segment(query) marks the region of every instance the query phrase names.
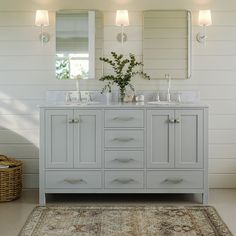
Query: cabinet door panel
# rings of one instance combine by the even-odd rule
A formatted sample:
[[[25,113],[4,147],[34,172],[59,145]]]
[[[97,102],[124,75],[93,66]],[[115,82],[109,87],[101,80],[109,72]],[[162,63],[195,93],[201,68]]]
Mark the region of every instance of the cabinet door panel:
[[[147,168],[169,168],[174,167],[174,123],[170,123],[169,121],[174,118],[174,111],[168,110],[148,110],[147,113]]]
[[[75,124],[74,152],[74,166],[77,168],[96,168],[101,167],[101,131],[102,127],[101,118],[101,112],[96,110],[75,110],[74,112],[75,120],[79,119],[79,122]]]
[[[203,123],[203,110],[176,110],[175,115],[176,119],[180,122],[175,124],[175,164],[177,168],[203,168],[203,142],[204,144],[203,131],[204,128]]]
[[[46,125],[45,128],[45,140],[46,168],[69,168],[73,167],[73,124],[69,123],[69,119],[73,119],[73,110],[47,110],[45,114]]]

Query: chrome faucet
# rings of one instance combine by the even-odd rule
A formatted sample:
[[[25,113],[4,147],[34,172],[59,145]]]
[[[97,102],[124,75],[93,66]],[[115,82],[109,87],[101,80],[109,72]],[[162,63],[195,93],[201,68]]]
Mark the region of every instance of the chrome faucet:
[[[92,102],[92,97],[89,91],[88,93],[87,91],[86,96],[86,101],[87,103]]]
[[[166,81],[167,79],[168,81],[167,97],[167,101],[170,102],[171,100],[170,90],[171,88],[171,78],[169,74],[165,74]]]

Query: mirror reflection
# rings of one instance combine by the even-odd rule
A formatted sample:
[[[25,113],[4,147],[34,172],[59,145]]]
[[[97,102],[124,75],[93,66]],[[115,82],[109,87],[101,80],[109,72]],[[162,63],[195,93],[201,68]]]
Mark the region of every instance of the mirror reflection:
[[[143,16],[143,53],[144,71],[150,75],[151,79],[165,79],[169,78],[174,79],[185,79],[190,78],[191,74],[191,12],[184,10],[151,10],[149,11],[144,11]]]
[[[56,75],[57,79],[87,79],[95,77],[95,61],[95,11],[61,11],[56,14]]]

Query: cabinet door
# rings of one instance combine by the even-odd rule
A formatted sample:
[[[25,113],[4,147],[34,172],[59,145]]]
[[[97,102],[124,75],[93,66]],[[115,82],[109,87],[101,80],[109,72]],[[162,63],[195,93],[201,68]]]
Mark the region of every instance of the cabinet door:
[[[147,168],[170,168],[174,167],[174,111],[170,110],[148,110],[147,113]]]
[[[101,111],[95,110],[74,110],[74,116],[75,120],[78,120],[78,123],[75,123],[74,142],[74,167],[79,168],[101,168],[101,154],[102,146],[101,148],[102,132],[101,133],[102,128],[101,115]]]
[[[65,110],[47,110],[45,114],[45,122],[46,120],[45,129],[45,144],[46,166],[48,168],[69,168],[73,167],[73,124],[68,120],[73,119],[73,110]]]
[[[178,168],[203,168],[203,148],[204,138],[203,133],[204,129],[203,120],[203,110],[176,110],[175,113],[176,122],[175,127],[175,166]]]

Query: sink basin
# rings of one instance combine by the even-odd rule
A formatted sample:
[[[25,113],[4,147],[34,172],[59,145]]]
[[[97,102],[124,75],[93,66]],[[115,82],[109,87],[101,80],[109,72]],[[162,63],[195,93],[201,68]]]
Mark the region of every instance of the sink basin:
[[[173,105],[178,104],[176,102],[172,101],[168,102],[170,101],[149,101],[151,102],[147,102],[147,104],[152,105]]]
[[[97,105],[102,103],[98,101],[91,101],[89,102],[79,102],[75,103],[71,102],[72,103],[66,103],[66,105],[71,106],[80,106],[93,105]]]
[[[86,105],[97,105],[101,103],[98,101],[92,101],[84,103]],[[83,103],[82,102],[82,104],[83,104]]]

